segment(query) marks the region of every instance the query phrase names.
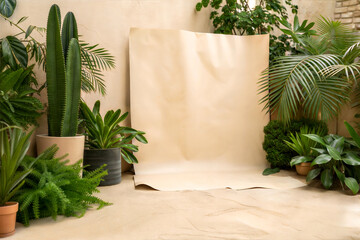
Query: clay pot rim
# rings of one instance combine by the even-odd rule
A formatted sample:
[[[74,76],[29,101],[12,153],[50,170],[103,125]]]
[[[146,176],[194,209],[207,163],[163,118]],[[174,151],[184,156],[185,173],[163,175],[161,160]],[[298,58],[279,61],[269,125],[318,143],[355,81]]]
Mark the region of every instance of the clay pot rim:
[[[64,136],[60,137],[54,136],[48,136],[48,134],[37,134],[36,137],[45,138],[53,139],[60,138],[71,138],[76,139],[85,138],[85,136],[81,134],[77,134],[76,136]]]
[[[311,162],[303,162],[301,163],[296,165],[301,166],[310,166],[311,164]]]
[[[3,206],[0,206],[0,207],[2,214],[6,215],[9,214],[19,211],[18,210],[19,203],[17,202],[7,202],[5,204],[7,205]]]

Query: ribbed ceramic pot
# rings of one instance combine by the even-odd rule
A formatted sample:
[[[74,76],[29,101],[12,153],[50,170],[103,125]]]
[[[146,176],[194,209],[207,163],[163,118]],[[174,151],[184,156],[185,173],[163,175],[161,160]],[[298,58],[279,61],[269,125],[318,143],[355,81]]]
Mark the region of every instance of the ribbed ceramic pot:
[[[108,165],[104,168],[108,171],[108,175],[104,177],[99,186],[106,186],[113,185],[117,184],[121,182],[121,154],[119,148],[113,148],[109,149],[84,149],[84,159],[83,163],[86,171],[91,171],[95,170],[105,164]]]
[[[54,137],[46,135],[37,135],[36,138],[37,149],[37,153],[38,155],[42,153],[44,151],[51,146],[55,144],[59,147],[59,149],[55,156],[56,157],[60,157],[66,155],[64,154],[68,154],[69,155],[65,158],[70,160],[71,161],[67,164],[73,164],[84,158],[83,157],[84,151],[85,137],[84,135],[80,135],[69,137]]]
[[[7,202],[5,206],[1,206],[0,209],[0,238],[6,237],[14,234],[15,233],[16,215],[16,214],[18,210],[18,203],[16,202]]]

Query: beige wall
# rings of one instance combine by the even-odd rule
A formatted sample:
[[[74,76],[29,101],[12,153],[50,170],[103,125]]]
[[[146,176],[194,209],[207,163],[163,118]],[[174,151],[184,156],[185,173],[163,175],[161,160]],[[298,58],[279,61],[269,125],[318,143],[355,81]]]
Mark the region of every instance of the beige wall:
[[[98,99],[102,99],[102,113],[110,109],[120,108],[124,111],[130,111],[129,91],[128,42],[129,27],[161,28],[172,29],[181,29],[200,32],[212,32],[211,22],[209,20],[209,11],[195,12],[194,7],[198,0],[78,0],[66,0],[56,1],[34,0],[20,0],[18,4],[15,14],[10,18],[16,22],[21,16],[29,16],[28,20],[21,25],[25,28],[30,24],[38,26],[46,27],[47,16],[49,8],[54,2],[60,6],[63,17],[67,11],[73,11],[77,19],[80,33],[86,41],[92,44],[98,43],[103,47],[107,48],[115,57],[117,66],[115,70],[105,73],[106,84],[108,92],[107,96],[103,97],[97,94],[83,95],[88,104],[92,104]],[[332,18],[334,16],[335,0],[294,0],[299,6],[299,15],[301,20],[307,19],[315,20],[321,15]],[[0,20],[0,37],[9,34],[15,33],[16,29],[10,26],[2,20]],[[41,71],[37,71],[37,76],[41,83],[45,80],[45,74]],[[46,120],[44,116],[41,120],[41,125],[45,127]],[[46,133],[46,127],[39,129],[39,133]],[[39,39],[44,41],[44,37],[39,36]]]

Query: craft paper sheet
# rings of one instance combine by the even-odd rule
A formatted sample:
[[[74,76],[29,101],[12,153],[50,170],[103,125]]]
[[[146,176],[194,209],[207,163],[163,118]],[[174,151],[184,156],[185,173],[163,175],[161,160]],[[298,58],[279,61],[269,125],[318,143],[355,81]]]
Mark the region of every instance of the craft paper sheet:
[[[259,105],[259,99],[257,82],[262,71],[268,66],[269,50],[269,35],[237,36],[191,32],[187,31],[132,28],[130,34],[130,88],[131,120],[133,128],[145,130],[149,143],[141,146],[137,156],[140,162],[135,165],[135,185],[144,184],[160,190],[210,189],[228,187],[238,189],[257,187],[284,188],[302,186],[303,183],[290,177],[262,176],[261,172],[268,166],[262,146],[263,138],[263,128],[268,122],[269,116],[262,110],[263,106]]]

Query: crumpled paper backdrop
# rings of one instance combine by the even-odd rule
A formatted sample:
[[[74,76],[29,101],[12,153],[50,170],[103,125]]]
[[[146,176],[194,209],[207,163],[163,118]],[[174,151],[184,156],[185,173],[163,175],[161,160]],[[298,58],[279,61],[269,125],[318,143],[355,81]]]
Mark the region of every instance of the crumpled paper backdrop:
[[[238,189],[258,187],[277,188],[289,188],[303,186],[303,183],[290,177],[265,177],[260,174],[267,165],[262,147],[263,135],[263,128],[268,122],[269,116],[262,110],[263,106],[259,105],[259,99],[257,82],[262,71],[268,66],[269,50],[269,35],[242,36],[223,35],[174,30],[147,29],[133,28],[130,33],[130,86],[131,120],[133,128],[145,131],[150,144],[140,146],[140,150],[137,154],[139,161],[135,166],[135,185],[145,184],[160,190],[177,190],[194,189],[198,190],[228,187]]]

